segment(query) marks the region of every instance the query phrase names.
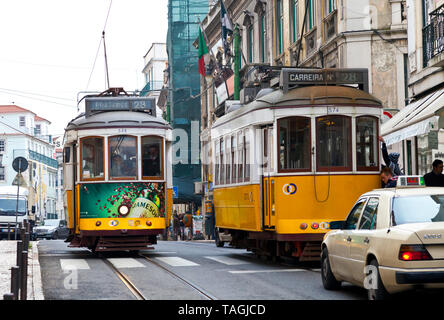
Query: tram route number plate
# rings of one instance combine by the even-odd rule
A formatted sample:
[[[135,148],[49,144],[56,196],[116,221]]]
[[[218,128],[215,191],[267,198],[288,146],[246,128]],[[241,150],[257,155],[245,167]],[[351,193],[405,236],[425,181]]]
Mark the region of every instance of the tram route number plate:
[[[339,113],[339,108],[334,106],[331,106],[327,107],[327,113],[330,114],[335,113]]]

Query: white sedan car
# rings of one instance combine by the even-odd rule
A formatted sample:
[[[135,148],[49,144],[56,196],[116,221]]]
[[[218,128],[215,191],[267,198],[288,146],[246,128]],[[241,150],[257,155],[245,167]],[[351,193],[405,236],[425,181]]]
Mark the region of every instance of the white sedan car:
[[[368,289],[369,299],[384,299],[388,294],[408,290],[418,286],[426,288],[444,288],[444,187],[425,187],[422,177],[416,176],[399,177],[397,188],[377,189],[362,195],[353,207],[346,220],[331,222],[330,227],[331,231],[326,234],[322,243],[321,272],[324,288],[328,290],[338,289],[343,280]]]

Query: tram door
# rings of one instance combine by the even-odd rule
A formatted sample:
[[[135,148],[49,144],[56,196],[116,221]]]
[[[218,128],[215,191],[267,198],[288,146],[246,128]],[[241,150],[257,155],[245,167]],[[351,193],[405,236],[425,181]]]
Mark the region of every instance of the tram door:
[[[273,230],[275,227],[275,179],[271,176],[272,170],[272,160],[274,147],[273,144],[273,127],[267,127],[262,129],[263,155],[262,163],[263,171],[262,191],[263,207],[263,219],[264,229],[269,229]]]

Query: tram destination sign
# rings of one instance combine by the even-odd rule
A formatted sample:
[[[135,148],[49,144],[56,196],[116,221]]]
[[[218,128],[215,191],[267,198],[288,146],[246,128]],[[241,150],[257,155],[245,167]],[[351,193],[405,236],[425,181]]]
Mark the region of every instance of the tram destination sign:
[[[358,85],[360,89],[368,92],[368,69],[362,68],[340,69],[314,69],[292,68],[284,68],[281,70],[280,85],[285,94],[288,90],[301,85],[329,85],[352,84]]]
[[[85,112],[87,117],[94,112],[105,111],[142,111],[147,113],[153,116],[156,116],[155,98],[151,97],[90,97],[85,99]]]

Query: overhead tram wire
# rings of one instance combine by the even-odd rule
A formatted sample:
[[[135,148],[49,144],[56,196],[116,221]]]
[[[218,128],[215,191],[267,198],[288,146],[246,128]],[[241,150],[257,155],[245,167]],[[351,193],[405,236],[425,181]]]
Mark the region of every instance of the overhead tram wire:
[[[74,105],[70,105],[57,102],[44,99],[41,99],[21,94],[8,92],[9,91],[4,91],[1,89],[0,88],[0,93],[12,95],[22,97],[27,99],[40,101],[54,104],[58,105],[72,108],[76,108],[76,106]]]
[[[105,23],[102,32],[102,36],[100,39],[98,47],[96,53],[94,61],[91,72],[90,73],[89,77],[86,87],[87,88],[83,91],[88,91],[89,85],[92,77],[93,71],[94,73],[95,66],[98,56],[102,43],[103,40],[104,42],[104,35],[106,27],[110,12],[112,4],[112,0],[110,0],[110,3],[105,21]]]

